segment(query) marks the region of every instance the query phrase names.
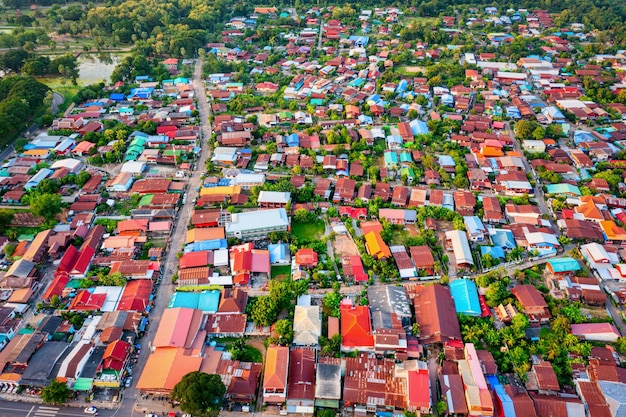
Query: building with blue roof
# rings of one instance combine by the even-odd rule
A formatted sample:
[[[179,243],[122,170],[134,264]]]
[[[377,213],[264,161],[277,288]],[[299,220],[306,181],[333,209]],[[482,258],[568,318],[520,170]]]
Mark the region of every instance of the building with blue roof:
[[[227,249],[227,243],[226,239],[215,239],[213,240],[209,240],[187,244],[184,249],[184,253],[195,252],[199,251],[208,250]]]
[[[505,417],[516,417],[515,409],[513,401],[509,395],[506,392],[503,386],[496,375],[487,375],[486,379],[488,383],[494,392],[501,412],[498,416]]]
[[[512,231],[503,229],[492,229],[488,229],[492,243],[496,246],[502,247],[503,249],[512,250],[517,247]]]
[[[481,311],[476,284],[472,281],[467,279],[456,279],[450,283],[449,287],[452,295],[457,313],[464,314],[477,317],[481,317]]]
[[[147,75],[143,75],[141,76],[136,76],[135,79],[136,82],[151,82],[153,81],[152,77],[151,77]]]
[[[385,152],[384,154],[384,158],[385,166],[388,168],[396,168],[398,165],[398,157],[397,153],[393,152]]]
[[[48,177],[53,174],[54,171],[50,169],[46,168],[41,168],[36,174],[32,176],[26,184],[24,188],[27,190],[30,190],[37,187],[40,182],[44,179]]]
[[[292,133],[285,138],[288,147],[298,147],[299,145],[299,137],[297,133]]]
[[[576,259],[569,257],[565,257],[563,258],[551,259],[547,261],[547,267],[552,273],[557,274],[566,274],[566,273],[579,271],[581,268],[579,263]]]
[[[500,246],[480,246],[481,257],[482,256],[489,254],[490,255],[495,259],[505,259],[505,254],[503,248]]]
[[[136,88],[132,89],[130,94],[126,97],[131,100],[136,99],[148,99],[151,97],[152,93],[154,90],[154,88],[142,87],[144,88]]]
[[[398,84],[398,85],[396,88],[396,92],[398,93],[402,93],[406,90],[408,86],[408,82],[404,79],[402,79]]]
[[[429,130],[426,122],[416,119],[417,120],[413,120],[409,123],[412,131],[414,135],[428,134]]]
[[[365,48],[367,45],[369,41],[369,37],[365,36],[361,36],[353,35],[349,37],[349,40],[357,47],[361,48]]]
[[[291,257],[289,247],[286,243],[280,243],[276,244],[268,244],[268,250],[270,254],[270,264],[273,265],[291,264]]]
[[[110,95],[110,99],[113,101],[121,101],[125,100],[125,97],[123,93],[113,93]]]
[[[218,310],[220,298],[220,291],[214,290],[209,291],[195,292],[175,292],[172,296],[168,304],[168,308],[174,308],[181,307],[197,309],[207,313],[214,313]]]

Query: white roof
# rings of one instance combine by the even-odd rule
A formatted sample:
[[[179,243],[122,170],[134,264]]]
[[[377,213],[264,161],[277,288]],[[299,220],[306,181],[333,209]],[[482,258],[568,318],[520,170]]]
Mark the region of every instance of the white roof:
[[[218,249],[213,252],[214,256],[214,260],[213,265],[217,267],[218,266],[227,266],[229,263],[229,256],[228,249]]]
[[[69,159],[64,159],[56,161],[51,167],[53,170],[61,168],[66,168],[71,171],[75,170],[80,164],[81,166],[81,161],[71,158],[67,158]]]
[[[232,276],[222,276],[215,274],[217,275],[210,276],[209,279],[210,284],[215,285],[230,286],[234,285],[233,284]]]
[[[262,229],[279,226],[289,227],[289,220],[285,208],[278,208],[280,209],[261,210],[239,213],[232,214],[231,218],[231,222],[226,225],[226,233],[232,233],[250,231],[258,229]]]
[[[290,202],[291,197],[290,192],[266,191],[260,191],[257,201],[260,203],[277,203],[286,204]]]
[[[321,335],[321,325],[320,310],[319,306],[306,306],[296,305],[294,315],[293,327],[295,335],[293,343],[297,345],[314,345],[318,344],[320,333]]]
[[[546,243],[557,246],[559,245],[558,241],[556,236],[552,234],[541,232],[526,232],[525,235],[527,241],[529,245],[541,243]]]
[[[134,174],[139,174],[144,171],[145,167],[146,166],[144,162],[136,161],[128,161],[123,164],[121,168],[121,172],[128,172]]]
[[[469,264],[474,265],[474,263],[472,255],[466,235],[463,231],[457,230],[454,230],[446,232],[446,239],[451,241],[454,254],[457,264]]]
[[[96,286],[93,292],[95,294],[106,294],[106,300],[100,311],[105,312],[110,312],[115,311],[120,300],[124,287],[112,286]]]
[[[265,175],[263,174],[256,174],[240,173],[235,177],[234,181],[234,185],[254,183],[258,183],[260,184],[264,183],[265,179]]]
[[[581,246],[581,251],[584,255],[586,251],[591,258],[590,261],[595,262],[610,261],[610,258],[607,252],[603,246],[595,242],[587,244]]]

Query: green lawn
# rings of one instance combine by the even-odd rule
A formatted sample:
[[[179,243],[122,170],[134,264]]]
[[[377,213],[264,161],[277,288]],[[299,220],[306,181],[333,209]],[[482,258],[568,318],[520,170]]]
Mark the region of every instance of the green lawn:
[[[303,241],[313,241],[321,239],[324,233],[325,229],[325,225],[322,220],[318,220],[313,223],[292,223],[292,233],[298,240]]]
[[[272,266],[271,269],[271,278],[274,279],[279,280],[281,281],[285,279],[290,278],[291,274],[291,266],[289,265],[282,265],[278,266]]]

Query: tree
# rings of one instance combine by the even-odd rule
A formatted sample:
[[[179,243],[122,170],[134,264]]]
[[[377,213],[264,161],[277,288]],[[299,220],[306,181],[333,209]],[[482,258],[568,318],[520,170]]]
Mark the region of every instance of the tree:
[[[326,294],[323,299],[323,306],[327,311],[329,316],[336,317],[340,317],[340,304],[342,299],[341,295],[337,292],[333,291]]]
[[[37,216],[41,216],[48,220],[52,220],[55,216],[61,212],[61,196],[58,194],[35,194],[30,196],[29,201],[32,213]]]
[[[51,381],[49,385],[43,388],[41,395],[44,402],[50,404],[64,404],[67,400],[70,394],[70,390],[65,383],[55,379]]]
[[[196,371],[186,374],[175,386],[172,392],[172,400],[180,402],[180,409],[197,417],[211,417],[218,416],[222,399],[226,391],[226,389],[219,375]]]
[[[117,286],[124,287],[127,283],[127,279],[120,272],[116,272],[112,274],[99,274],[98,277],[100,285],[107,286]]]
[[[249,303],[249,307],[247,310],[254,324],[258,326],[268,326],[272,324],[276,321],[278,310],[275,300],[270,296],[261,296],[256,298],[253,302]]]
[[[293,328],[293,324],[291,321],[284,319],[277,321],[274,327],[274,331],[278,337],[278,343],[282,345],[289,345],[293,341],[294,333]]]
[[[626,337],[619,337],[616,343],[615,344],[615,349],[616,349],[618,353],[623,354],[621,355],[626,354]]]

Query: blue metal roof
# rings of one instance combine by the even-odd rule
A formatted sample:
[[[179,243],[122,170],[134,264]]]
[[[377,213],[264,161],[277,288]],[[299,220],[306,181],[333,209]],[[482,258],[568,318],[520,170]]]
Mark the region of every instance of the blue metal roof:
[[[198,306],[196,307],[204,312],[216,312],[218,309],[220,297],[220,292],[216,290],[210,291],[204,291],[199,294]]]
[[[553,272],[558,272],[577,271],[581,269],[579,263],[576,259],[569,257],[565,257],[563,258],[551,259],[547,261],[551,265]]]
[[[486,377],[487,381],[496,394],[500,400],[500,404],[503,412],[503,417],[516,417],[515,409],[512,400],[509,395],[505,392],[503,385],[499,381],[497,376],[493,375],[487,375]]]
[[[500,246],[480,246],[481,256],[483,256],[487,254],[489,254],[494,258],[504,259],[505,257],[504,251],[502,247]]]
[[[465,279],[457,279],[450,283],[450,290],[454,301],[456,312],[473,316],[481,316],[481,310],[476,285],[473,281]]]
[[[198,303],[200,297],[200,293],[188,292],[175,292],[172,296],[170,301],[168,304],[168,308],[174,308],[181,307],[197,309]]]
[[[210,240],[192,243],[185,246],[184,253],[195,252],[197,251],[223,249],[227,248],[227,243],[226,239],[216,239],[214,240]]]

